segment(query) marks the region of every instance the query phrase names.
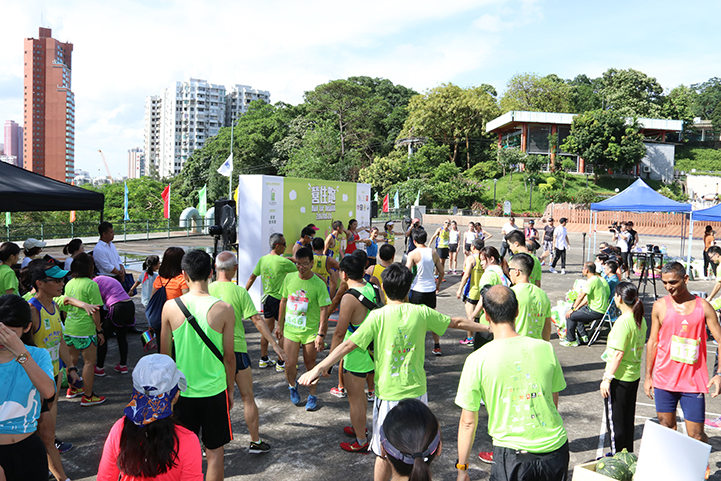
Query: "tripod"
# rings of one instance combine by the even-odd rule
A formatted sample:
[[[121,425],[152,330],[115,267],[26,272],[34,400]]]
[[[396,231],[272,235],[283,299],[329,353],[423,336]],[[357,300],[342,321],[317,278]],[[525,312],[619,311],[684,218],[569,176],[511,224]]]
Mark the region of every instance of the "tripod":
[[[636,253],[637,259],[644,259],[644,264],[639,279],[637,288],[640,295],[642,290],[640,289],[642,282],[644,285],[643,295],[645,295],[647,286],[649,282],[653,284],[654,300],[658,299],[656,280],[655,276],[656,258],[658,258],[658,264],[661,265],[663,260],[663,254],[654,252],[652,246],[647,246],[651,248],[645,253]],[[649,271],[650,273],[650,280],[649,277]]]

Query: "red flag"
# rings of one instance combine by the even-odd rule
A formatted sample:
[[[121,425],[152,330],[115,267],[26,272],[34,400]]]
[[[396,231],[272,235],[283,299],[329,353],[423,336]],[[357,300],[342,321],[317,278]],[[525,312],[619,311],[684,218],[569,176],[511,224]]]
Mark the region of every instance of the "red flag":
[[[76,211],[74,210],[70,212],[70,222],[72,223],[76,221]],[[71,185],[75,186],[74,185],[74,178],[71,182]]]
[[[164,218],[169,219],[170,213],[170,185],[168,185],[163,191],[161,195],[162,198],[164,203]]]
[[[386,195],[383,200],[383,208],[382,212],[387,213],[389,212],[389,194],[386,194]]]

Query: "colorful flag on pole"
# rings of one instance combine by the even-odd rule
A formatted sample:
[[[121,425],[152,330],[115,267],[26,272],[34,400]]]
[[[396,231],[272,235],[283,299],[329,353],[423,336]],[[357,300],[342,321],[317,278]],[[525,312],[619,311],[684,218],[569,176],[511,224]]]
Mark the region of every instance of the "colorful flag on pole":
[[[389,212],[389,194],[386,194],[386,195],[383,200],[383,207],[382,212],[387,213]]]
[[[419,189],[414,205],[415,206],[419,206],[420,193],[420,189]]]
[[[217,170],[218,173],[224,176],[229,177],[231,176],[233,169],[233,161],[232,154],[230,154],[228,158],[226,160]]]
[[[70,212],[70,223],[72,223],[76,221],[76,210],[75,212],[74,210]],[[71,182],[71,185],[75,186],[74,185],[74,178]]]
[[[6,212],[6,225],[11,225],[11,216],[10,212]]]
[[[163,191],[161,195],[162,198],[164,203],[164,218],[169,219],[170,215],[170,183]]]
[[[127,182],[124,182],[124,221],[127,221],[131,219],[129,219],[128,210],[128,191]]]
[[[207,212],[207,185],[203,185],[205,186],[199,191],[199,201],[198,210],[201,216],[205,216]]]
[[[394,209],[399,209],[399,193],[397,190],[394,197]]]

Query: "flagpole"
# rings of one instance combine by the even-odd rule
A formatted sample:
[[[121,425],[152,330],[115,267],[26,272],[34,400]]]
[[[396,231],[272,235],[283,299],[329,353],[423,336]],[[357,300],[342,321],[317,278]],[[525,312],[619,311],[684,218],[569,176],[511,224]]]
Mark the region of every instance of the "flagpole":
[[[228,200],[232,199],[232,165],[233,159],[232,161],[233,151],[233,143],[234,121],[232,118],[232,111],[231,114],[231,141],[230,146],[231,168],[231,173],[229,177],[229,187]]]

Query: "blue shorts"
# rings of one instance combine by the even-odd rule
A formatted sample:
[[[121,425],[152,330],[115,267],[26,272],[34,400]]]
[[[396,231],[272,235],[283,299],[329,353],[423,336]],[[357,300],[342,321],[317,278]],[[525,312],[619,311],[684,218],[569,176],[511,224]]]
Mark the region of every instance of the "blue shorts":
[[[657,413],[675,413],[677,405],[680,401],[685,420],[697,423],[704,423],[705,417],[705,397],[703,393],[692,393],[672,392],[657,388],[654,388],[654,399]]]
[[[235,352],[236,364],[236,373],[240,371],[244,370],[250,367],[251,363],[251,359],[247,353]]]

